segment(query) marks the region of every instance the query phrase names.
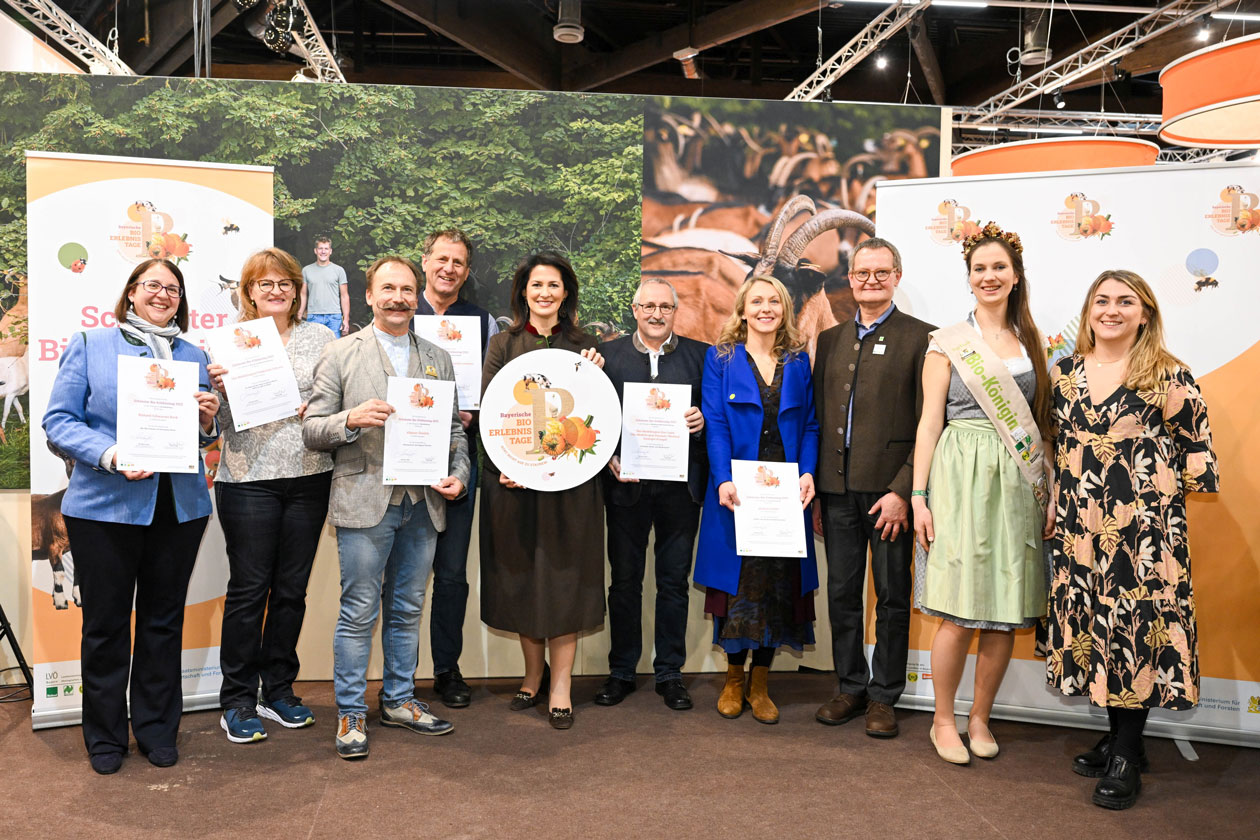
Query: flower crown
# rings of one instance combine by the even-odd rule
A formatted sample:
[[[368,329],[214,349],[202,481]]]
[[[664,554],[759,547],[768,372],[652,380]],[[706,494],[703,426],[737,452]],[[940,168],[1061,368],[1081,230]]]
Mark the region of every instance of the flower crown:
[[[1018,253],[1022,255],[1023,247],[1019,235],[1013,231],[1005,231],[996,223],[990,220],[979,232],[966,237],[963,241],[963,255],[965,259],[969,256],[971,252],[980,242],[990,239],[1000,239],[1005,241]]]

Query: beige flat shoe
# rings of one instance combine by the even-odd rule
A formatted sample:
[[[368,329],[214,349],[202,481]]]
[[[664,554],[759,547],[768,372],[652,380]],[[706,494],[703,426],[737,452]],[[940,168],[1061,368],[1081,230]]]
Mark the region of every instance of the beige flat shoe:
[[[967,765],[970,761],[970,754],[966,746],[946,747],[938,746],[935,734],[935,723],[930,730],[930,740],[937,753],[944,761],[958,765]]]
[[[968,732],[968,739],[970,746],[970,750],[976,757],[984,759],[991,759],[996,758],[999,753],[999,747],[995,740],[992,740],[992,733],[989,731],[990,740],[981,740],[977,739],[971,734],[969,721]]]

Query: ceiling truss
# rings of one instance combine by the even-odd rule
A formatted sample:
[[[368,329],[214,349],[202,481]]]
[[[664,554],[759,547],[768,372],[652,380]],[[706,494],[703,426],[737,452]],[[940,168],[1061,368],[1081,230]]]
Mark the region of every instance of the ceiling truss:
[[[54,3],[49,0],[3,0],[10,6],[37,26],[86,66],[90,72],[102,74],[132,76],[137,74],[115,54]]]

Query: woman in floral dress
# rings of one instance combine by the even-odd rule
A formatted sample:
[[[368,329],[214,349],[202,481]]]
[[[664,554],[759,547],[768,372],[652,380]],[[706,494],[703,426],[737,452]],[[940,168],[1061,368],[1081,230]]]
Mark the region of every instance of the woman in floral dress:
[[[1083,695],[1108,710],[1111,731],[1091,750],[1074,758],[1074,772],[1099,779],[1093,803],[1116,810],[1132,806],[1141,788],[1140,771],[1147,767],[1141,735],[1150,708],[1189,710],[1198,702],[1197,637],[1188,545],[1185,492],[1217,492],[1219,482],[1205,405],[1186,366],[1165,349],[1159,307],[1148,285],[1132,271],[1106,271],[1094,281],[1083,305],[1075,355],[1060,361],[1054,369],[1054,409],[1058,432],[1056,450],[1057,520],[1049,611],[1048,682],[1066,695]]]

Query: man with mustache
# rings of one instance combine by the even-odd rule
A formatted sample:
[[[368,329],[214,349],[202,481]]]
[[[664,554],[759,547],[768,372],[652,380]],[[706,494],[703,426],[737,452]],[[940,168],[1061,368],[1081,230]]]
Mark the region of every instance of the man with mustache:
[[[430,714],[427,705],[414,698],[414,676],[418,659],[418,637],[427,578],[432,565],[438,535],[445,527],[445,502],[463,497],[469,474],[468,444],[455,402],[452,407],[449,476],[430,486],[384,486],[382,476],[385,420],[396,410],[384,400],[388,376],[455,380],[450,355],[410,331],[419,293],[419,271],[406,257],[388,256],[378,259],[367,271],[366,301],[375,316],[371,327],[327,344],[315,369],[313,393],[302,424],[306,447],[335,453],[329,519],[336,526],[341,577],[340,610],[334,637],[334,688],[339,717],[335,745],[340,758],[356,759],[368,756],[365,689],[373,629],[381,612],[384,677],[380,701],[381,725],[404,727],[420,734],[439,735],[452,731],[453,725]]]
[[[691,385],[691,405],[683,416],[691,433],[687,482],[622,479],[619,454],[611,459],[605,482],[608,551],[611,569],[608,604],[611,645],[609,656],[610,675],[594,697],[598,705],[615,706],[636,689],[636,669],[641,653],[641,621],[642,589],[649,532],[655,527],[655,688],[667,707],[676,710],[692,709],[692,701],[680,675],[686,656],[685,640],[691,563],[708,471],[700,403],[703,365],[707,344],[677,335],[672,331],[679,299],[671,284],[662,279],[651,278],[641,282],[632,303],[637,329],[632,335],[603,344],[604,369],[624,401],[625,382],[647,382]]]
[[[454,708],[467,707],[471,701],[471,691],[461,674],[458,661],[462,651],[464,618],[469,591],[466,574],[467,557],[472,527],[478,471],[477,445],[478,433],[476,412],[461,411],[460,415],[469,441],[470,469],[466,496],[447,504],[447,528],[438,538],[433,567],[434,584],[431,612],[431,651],[433,659],[434,690],[446,706]],[[473,316],[481,319],[481,349],[483,362],[490,337],[499,332],[497,323],[488,311],[466,300],[462,293],[470,272],[474,244],[462,230],[448,229],[432,233],[426,238],[422,263],[425,282],[416,315]]]
[[[914,441],[922,404],[922,369],[931,326],[899,310],[892,301],[903,268],[898,250],[887,240],[872,238],[859,243],[850,256],[849,282],[858,308],[854,318],[820,333],[814,365],[815,404],[821,430],[817,481],[827,558],[827,586],[833,657],[840,693],[817,709],[818,722],[837,726],[865,712],[865,732],[872,737],[893,738],[899,731],[893,708],[905,687],[910,613],[912,530],[909,520]],[[864,644],[864,594],[868,547],[876,598],[875,645],[869,669]]]

